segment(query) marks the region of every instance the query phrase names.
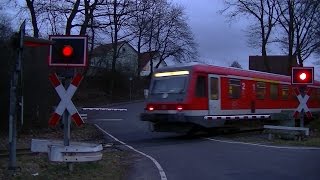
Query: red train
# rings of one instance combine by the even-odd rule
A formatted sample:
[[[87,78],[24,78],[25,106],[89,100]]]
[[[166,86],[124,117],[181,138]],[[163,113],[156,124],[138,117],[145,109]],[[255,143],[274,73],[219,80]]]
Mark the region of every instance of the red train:
[[[244,121],[247,119],[278,119],[286,120],[291,119],[295,111],[299,104],[295,91],[295,86],[291,85],[291,77],[263,72],[226,67],[224,67],[198,64],[180,67],[174,67],[158,70],[154,72],[151,82],[145,112],[140,115],[141,121],[149,121],[153,126],[154,131],[165,132],[187,132],[196,127],[212,128],[217,127],[223,127],[230,121]],[[320,113],[320,82],[315,81],[313,85],[308,86],[311,93],[307,105],[314,116]]]

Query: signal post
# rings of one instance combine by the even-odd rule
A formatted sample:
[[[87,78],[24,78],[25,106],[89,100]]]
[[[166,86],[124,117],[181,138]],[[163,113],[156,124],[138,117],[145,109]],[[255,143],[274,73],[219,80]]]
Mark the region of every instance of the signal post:
[[[307,105],[307,102],[311,94],[311,89],[308,88],[308,85],[312,85],[314,81],[314,68],[312,67],[293,67],[292,69],[291,80],[291,84],[293,85],[297,85],[297,89],[295,89],[295,93],[297,96],[299,103],[300,103],[294,114],[294,118],[297,118],[300,113],[300,127],[304,127],[304,115],[306,114],[308,118],[309,118],[313,117]]]
[[[70,78],[75,74],[74,72],[75,68],[80,67],[86,67],[88,62],[87,57],[87,36],[72,36],[50,36],[49,39],[55,42],[54,45],[50,46],[49,57],[49,67],[55,67],[59,69],[64,68],[60,75],[63,79],[62,85],[65,89],[69,89],[70,83]],[[64,145],[67,146],[69,145],[70,137],[70,125],[69,108],[67,111],[65,108],[60,112],[60,116],[53,116],[49,121],[49,125],[55,126],[63,113],[64,135]],[[74,94],[64,97],[64,92],[59,92],[57,91],[62,101],[65,100],[62,98],[70,98],[71,104],[71,96]],[[53,81],[60,83],[55,73],[49,76],[55,79],[49,78],[54,85]],[[74,77],[78,77],[80,79],[79,84],[82,78],[82,77],[79,73]],[[61,105],[59,104],[57,110]],[[76,123],[80,126],[82,124]],[[83,122],[80,116],[81,122]],[[78,112],[75,113],[78,114]]]
[[[49,120],[49,126],[54,127],[58,124],[61,118],[64,125],[64,141],[54,140],[32,139],[31,146],[31,152],[48,152],[49,161],[60,162],[66,162],[70,171],[73,171],[73,162],[84,162],[102,160],[102,152],[103,149],[101,144],[97,144],[77,142],[70,142],[70,118],[74,121],[77,126],[82,126],[84,122],[72,101],[72,97],[76,91],[83,77],[80,73],[75,73],[76,68],[83,68],[87,67],[87,36],[69,36],[50,36],[50,41],[54,41],[54,44],[50,46],[49,61],[49,66],[56,70],[60,70],[59,77],[54,71],[49,77],[49,79],[55,89],[61,100]],[[72,82],[69,81],[72,77]]]

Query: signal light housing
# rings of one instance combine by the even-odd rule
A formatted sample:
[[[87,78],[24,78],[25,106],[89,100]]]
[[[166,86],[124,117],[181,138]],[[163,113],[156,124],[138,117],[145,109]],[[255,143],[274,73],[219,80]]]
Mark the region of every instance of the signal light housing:
[[[54,44],[50,46],[49,59],[49,66],[71,67],[86,67],[87,65],[87,36],[72,36],[58,35],[56,36],[50,36],[49,39],[54,42]]]
[[[304,85],[313,84],[314,80],[314,68],[312,67],[293,67],[291,76],[292,84],[299,85]]]

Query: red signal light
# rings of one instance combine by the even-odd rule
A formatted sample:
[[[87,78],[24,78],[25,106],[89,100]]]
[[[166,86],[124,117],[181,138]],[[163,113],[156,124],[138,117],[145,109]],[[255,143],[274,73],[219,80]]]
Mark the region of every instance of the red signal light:
[[[178,105],[176,109],[179,111],[182,111],[183,109],[184,108],[180,105]]]
[[[72,46],[68,45],[64,46],[62,50],[62,54],[67,57],[69,57],[73,54],[73,50]]]
[[[300,74],[299,77],[301,80],[305,80],[307,77],[306,72],[305,74],[304,72]]]
[[[314,76],[314,71],[313,67],[293,67],[292,70],[292,75],[291,80],[292,78],[292,84],[298,84],[302,85],[313,84]]]
[[[149,111],[153,111],[154,109],[154,107],[153,106],[149,106],[148,109]]]

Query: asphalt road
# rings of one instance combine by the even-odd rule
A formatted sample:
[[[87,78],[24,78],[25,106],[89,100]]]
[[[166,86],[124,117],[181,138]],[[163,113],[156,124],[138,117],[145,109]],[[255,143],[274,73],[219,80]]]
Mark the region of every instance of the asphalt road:
[[[160,133],[150,132],[148,128],[148,124],[139,120],[139,113],[143,111],[144,103],[140,102],[116,106],[113,108],[127,108],[127,111],[86,111],[88,114],[88,121],[96,123],[106,134],[107,140],[124,148],[129,149],[137,155],[136,159],[133,163],[133,167],[128,175],[128,179],[165,180],[193,180],[197,179],[206,180],[248,180],[252,179],[257,180],[278,180],[316,180],[320,179],[320,149],[300,149],[265,147],[247,144],[230,143],[222,141],[216,141],[200,137],[190,138],[172,133]]]

